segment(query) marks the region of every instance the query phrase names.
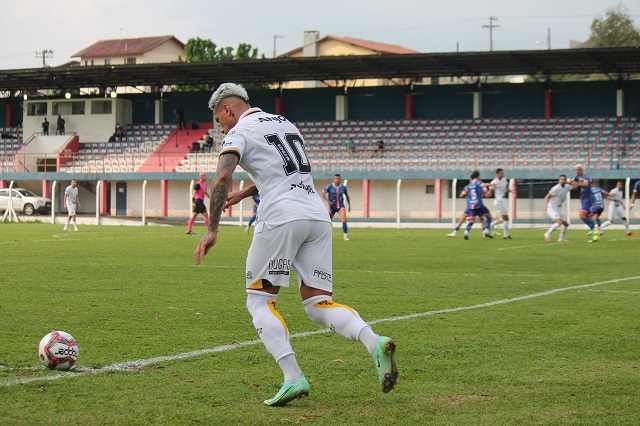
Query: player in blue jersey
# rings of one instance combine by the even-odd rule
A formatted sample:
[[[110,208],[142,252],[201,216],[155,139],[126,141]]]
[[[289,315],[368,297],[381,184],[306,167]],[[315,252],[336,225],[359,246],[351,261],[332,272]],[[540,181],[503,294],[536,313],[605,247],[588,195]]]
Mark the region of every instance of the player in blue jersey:
[[[486,218],[486,223],[482,233],[485,238],[494,238],[490,234],[490,227],[492,218],[490,213],[486,206],[484,206],[482,199],[484,197],[490,196],[490,192],[487,188],[483,187],[483,183],[480,179],[480,173],[477,171],[473,171],[470,177],[470,182],[463,190],[460,195],[460,198],[465,198],[467,203],[467,207],[469,211],[468,223],[464,233],[464,238],[465,240],[469,238],[469,232],[475,221],[476,217]]]
[[[260,196],[256,194],[252,196],[253,207],[252,208],[252,216],[248,223],[247,227],[245,229],[245,233],[249,233],[250,228],[257,218],[257,215],[258,207],[260,203]]]
[[[601,229],[601,225],[600,216],[604,210],[604,196],[608,197],[610,193],[597,186],[597,181],[593,178],[591,190],[593,202],[589,214],[593,222],[595,222],[597,231],[596,236],[600,236],[604,233]],[[597,238],[593,238],[597,241]]]
[[[587,235],[592,235],[594,231],[594,224],[589,215],[593,202],[593,197],[591,191],[591,178],[584,173],[584,166],[580,164],[575,165],[576,177],[570,181],[574,189],[579,189],[581,202],[580,219],[591,229]]]
[[[634,188],[632,194],[631,202],[629,208],[630,211],[633,207],[637,196],[640,192],[640,180],[639,180],[635,183]]]
[[[342,184],[341,174],[335,174],[333,178],[333,183],[328,184],[321,193],[322,198],[329,204],[329,214],[332,219],[336,213],[340,216],[342,223],[343,234],[345,242],[349,240],[348,236],[347,219],[346,213],[351,211],[350,207],[351,203],[346,186]],[[347,209],[345,209],[344,198],[346,198],[348,205]]]

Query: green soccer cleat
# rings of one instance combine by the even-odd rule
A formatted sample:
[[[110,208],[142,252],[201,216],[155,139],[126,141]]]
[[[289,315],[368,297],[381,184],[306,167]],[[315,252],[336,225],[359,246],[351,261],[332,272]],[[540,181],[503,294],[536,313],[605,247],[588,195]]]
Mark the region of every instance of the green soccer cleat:
[[[281,388],[273,398],[263,401],[263,404],[270,406],[283,406],[295,399],[299,399],[309,395],[309,384],[303,373],[301,377],[297,382],[283,382]]]
[[[587,236],[591,236],[594,232],[595,231],[591,230],[587,233]]]
[[[395,350],[396,346],[391,338],[382,336],[376,335],[378,340],[377,346],[372,356],[375,364],[380,382],[381,389],[383,393],[388,393],[394,388],[398,375],[398,371],[395,360]]]

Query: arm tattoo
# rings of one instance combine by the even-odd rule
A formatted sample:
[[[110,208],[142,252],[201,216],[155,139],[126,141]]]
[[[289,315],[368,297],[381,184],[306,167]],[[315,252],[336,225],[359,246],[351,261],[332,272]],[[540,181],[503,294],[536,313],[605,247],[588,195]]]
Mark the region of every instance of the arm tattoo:
[[[212,232],[217,232],[223,208],[225,204],[231,185],[233,172],[238,164],[238,156],[231,154],[220,156],[216,174],[213,179],[210,201],[210,219],[209,230]]]

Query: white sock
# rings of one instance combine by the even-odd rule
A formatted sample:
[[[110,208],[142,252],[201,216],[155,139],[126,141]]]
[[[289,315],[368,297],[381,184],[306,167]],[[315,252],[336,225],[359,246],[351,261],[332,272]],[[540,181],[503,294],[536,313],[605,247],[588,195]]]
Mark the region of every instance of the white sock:
[[[548,236],[549,235],[552,233],[561,226],[556,223],[554,223],[547,232]]]
[[[74,228],[77,229],[76,221],[74,220],[72,223]]]
[[[370,326],[366,326],[368,327],[363,328],[359,335],[358,340],[359,341],[364,344],[371,356],[377,347],[378,337],[372,330]]]
[[[509,222],[510,221],[506,220],[504,222],[504,234],[505,236],[509,236]]]
[[[624,225],[627,233],[631,232],[630,231],[630,227],[629,224],[630,226],[629,220],[625,218],[624,221]]]
[[[70,222],[70,221],[68,218],[65,225],[65,229],[66,228],[69,226]]]
[[[253,290],[247,290],[247,297],[246,306],[253,319],[253,323],[258,335],[268,351],[278,363],[281,367],[285,376],[285,381],[297,381],[300,377],[295,378],[297,373],[300,370],[295,359],[294,352],[289,341],[289,332],[283,319],[277,311],[275,307],[275,302],[278,296],[264,292]],[[286,357],[290,359],[283,361],[284,367],[279,362]]]
[[[612,221],[610,220],[605,221],[607,222],[602,223],[601,228],[601,229],[607,227],[612,224]]]
[[[302,374],[294,354],[290,354],[283,357],[279,360],[277,362],[284,374],[284,382],[296,382],[301,378]]]
[[[306,299],[303,303],[305,310],[312,320],[318,323],[325,325],[335,332],[352,341],[358,341],[361,333],[364,328],[370,327],[363,321],[355,310],[348,306],[336,303],[327,295],[320,295]]]
[[[560,236],[559,240],[560,239],[564,239],[565,236],[568,229],[568,227],[567,227],[563,225],[562,224],[562,228]]]

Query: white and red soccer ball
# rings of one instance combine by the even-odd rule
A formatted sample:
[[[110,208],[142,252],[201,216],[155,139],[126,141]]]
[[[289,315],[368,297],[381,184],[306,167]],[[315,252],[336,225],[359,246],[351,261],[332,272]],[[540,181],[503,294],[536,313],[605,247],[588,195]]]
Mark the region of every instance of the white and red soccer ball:
[[[39,358],[46,367],[52,370],[69,370],[75,363],[79,354],[78,346],[74,338],[68,333],[61,331],[53,331],[42,338],[39,347]]]

